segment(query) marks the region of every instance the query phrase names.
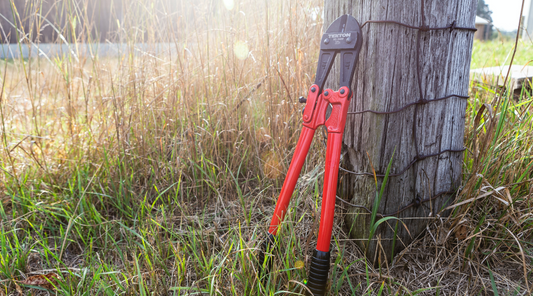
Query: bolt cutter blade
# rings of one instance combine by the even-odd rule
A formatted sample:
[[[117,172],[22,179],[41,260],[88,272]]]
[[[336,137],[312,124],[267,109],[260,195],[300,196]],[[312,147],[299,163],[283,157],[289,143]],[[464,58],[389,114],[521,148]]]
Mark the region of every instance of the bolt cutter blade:
[[[347,32],[360,31],[359,28],[360,27],[357,21],[353,16],[346,14],[341,16],[334,21],[330,25],[326,31],[326,33],[336,33]]]

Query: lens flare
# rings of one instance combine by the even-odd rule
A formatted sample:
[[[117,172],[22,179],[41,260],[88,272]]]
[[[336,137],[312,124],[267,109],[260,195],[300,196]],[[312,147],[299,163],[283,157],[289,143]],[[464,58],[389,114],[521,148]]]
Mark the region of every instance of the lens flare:
[[[223,3],[226,8],[226,9],[231,10],[234,8],[234,1],[232,0],[223,0]]]
[[[249,49],[247,44],[243,41],[236,41],[234,45],[234,53],[238,59],[243,60],[247,58],[249,54]]]

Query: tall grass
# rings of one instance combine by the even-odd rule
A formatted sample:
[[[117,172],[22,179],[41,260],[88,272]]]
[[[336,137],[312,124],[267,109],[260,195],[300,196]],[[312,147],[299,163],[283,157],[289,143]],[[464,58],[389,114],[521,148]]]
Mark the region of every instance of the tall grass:
[[[32,275],[52,273],[58,275],[54,290],[61,295],[267,295],[304,292],[305,271],[299,261],[307,262],[314,246],[319,218],[324,148],[317,140],[308,159],[293,204],[281,229],[272,273],[260,282],[254,248],[263,237],[300,129],[300,113],[297,99],[313,82],[322,28],[321,1],[236,1],[230,10],[229,1],[121,1],[124,12],[113,41],[125,43],[130,50],[112,59],[80,54],[78,45],[97,41],[87,8],[89,1],[57,1],[68,21],[54,25],[59,35],[56,43],[74,42],[71,51],[62,55],[0,62],[1,169],[0,182],[0,294],[37,293],[37,288],[26,281]],[[429,230],[446,230],[445,248],[434,261],[453,266],[467,265],[458,274],[480,272],[462,284],[465,292],[493,288],[525,294],[528,288],[523,275],[531,277],[531,213],[532,123],[531,92],[524,92],[521,102],[504,97],[502,106],[495,105],[497,90],[473,85],[467,120],[464,188],[450,220],[433,223]],[[331,276],[331,294],[413,294],[449,294],[456,286],[445,282],[456,273],[421,270],[422,260],[407,269],[425,280],[411,280],[401,272],[408,252],[386,269],[375,271],[340,227],[335,229],[333,248],[335,261]],[[30,15],[31,26],[18,28],[19,47],[29,46],[46,24],[37,5],[27,5],[23,11],[10,11],[21,24],[25,15]],[[453,234],[462,226],[469,234],[463,239]],[[510,266],[521,271],[511,279],[506,273]],[[159,43],[168,47],[166,54],[155,46]],[[143,41],[149,48],[135,46]]]
[[[267,288],[257,281],[250,259],[259,228],[277,190],[299,127],[298,97],[311,83],[316,64],[322,21],[317,10],[318,0],[298,4],[288,1],[239,1],[226,8],[220,1],[122,1],[123,17],[117,20],[119,29],[113,41],[127,44],[129,51],[112,59],[78,53],[79,45],[96,41],[87,10],[90,1],[58,1],[59,11],[68,17],[64,24],[55,24],[58,44],[72,42],[72,50],[59,57],[6,61],[2,62],[2,203],[0,210],[2,225],[0,286],[5,295],[20,289],[29,291],[23,280],[34,273],[53,270],[60,278],[57,288],[60,294],[167,294],[182,295],[206,292],[222,294],[268,294],[286,285],[286,276],[274,277]],[[45,24],[37,5],[27,6],[20,12],[12,2],[11,12],[20,24],[27,14],[33,21],[28,28],[18,26],[19,47],[30,46]],[[167,44],[169,52],[161,53],[149,44]],[[294,258],[287,253],[287,272],[291,272]],[[148,44],[148,49],[136,47],[141,42]],[[317,152],[310,160],[321,158]]]

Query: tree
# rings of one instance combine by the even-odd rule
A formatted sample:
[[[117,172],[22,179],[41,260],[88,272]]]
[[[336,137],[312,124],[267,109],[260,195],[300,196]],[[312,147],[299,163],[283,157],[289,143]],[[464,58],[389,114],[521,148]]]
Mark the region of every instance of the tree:
[[[490,21],[491,22],[493,21],[491,16],[492,14],[492,12],[487,5],[484,0],[479,0],[477,6],[477,10],[476,15]]]
[[[382,112],[395,110],[405,107],[402,111],[390,114],[378,114],[366,112],[349,115],[346,125],[343,152],[343,168],[359,174],[347,173],[340,174],[338,193],[352,204],[367,207],[353,207],[346,212],[345,221],[350,234],[373,262],[378,263],[379,258],[389,260],[426,229],[427,222],[436,216],[447,214],[441,210],[449,205],[461,183],[462,153],[471,56],[474,32],[470,30],[454,29],[424,31],[389,23],[367,23],[363,28],[363,48],[360,54],[353,85],[354,96],[351,102],[350,112],[359,112],[369,109]],[[324,27],[328,26],[335,18],[346,13],[352,14],[361,24],[369,20],[392,20],[413,26],[444,27],[453,25],[470,28],[474,27],[477,0],[420,0],[416,1],[364,0],[325,0]],[[372,210],[376,194],[376,188],[380,188],[384,179],[380,174],[384,174],[392,158],[391,176],[384,187],[384,192],[377,209],[378,213],[386,214],[403,219],[401,224],[392,218],[380,224],[369,243],[371,216],[366,209]],[[422,104],[423,100],[442,98],[451,95],[455,96]],[[338,84],[334,75],[330,75],[331,87]],[[373,169],[378,176],[372,176]],[[331,73],[339,73],[334,68]]]

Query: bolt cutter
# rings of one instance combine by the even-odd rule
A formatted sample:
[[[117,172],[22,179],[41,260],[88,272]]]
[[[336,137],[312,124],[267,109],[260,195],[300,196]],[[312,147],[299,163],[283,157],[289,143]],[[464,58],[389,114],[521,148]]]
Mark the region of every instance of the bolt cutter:
[[[317,246],[313,253],[308,279],[307,286],[314,295],[325,295],[330,264],[330,245],[333,223],[340,156],[344,131],[349,103],[353,94],[351,88],[356,64],[362,43],[362,35],[360,26],[354,17],[347,15],[343,15],[334,21],[322,36],[317,70],[314,84],[310,87],[307,98],[300,97],[300,102],[306,104],[303,113],[303,127],[288,171],[277,202],[275,210],[269,229],[267,238],[262,244],[258,258],[264,269],[269,269],[271,265],[271,258],[265,257],[265,253],[274,242],[274,238],[285,215],[296,184],[316,130],[320,125],[325,125],[328,133],[322,204],[320,223]],[[340,87],[337,92],[330,89],[322,90],[337,54],[340,54]],[[331,114],[327,117],[327,109],[331,104]]]

